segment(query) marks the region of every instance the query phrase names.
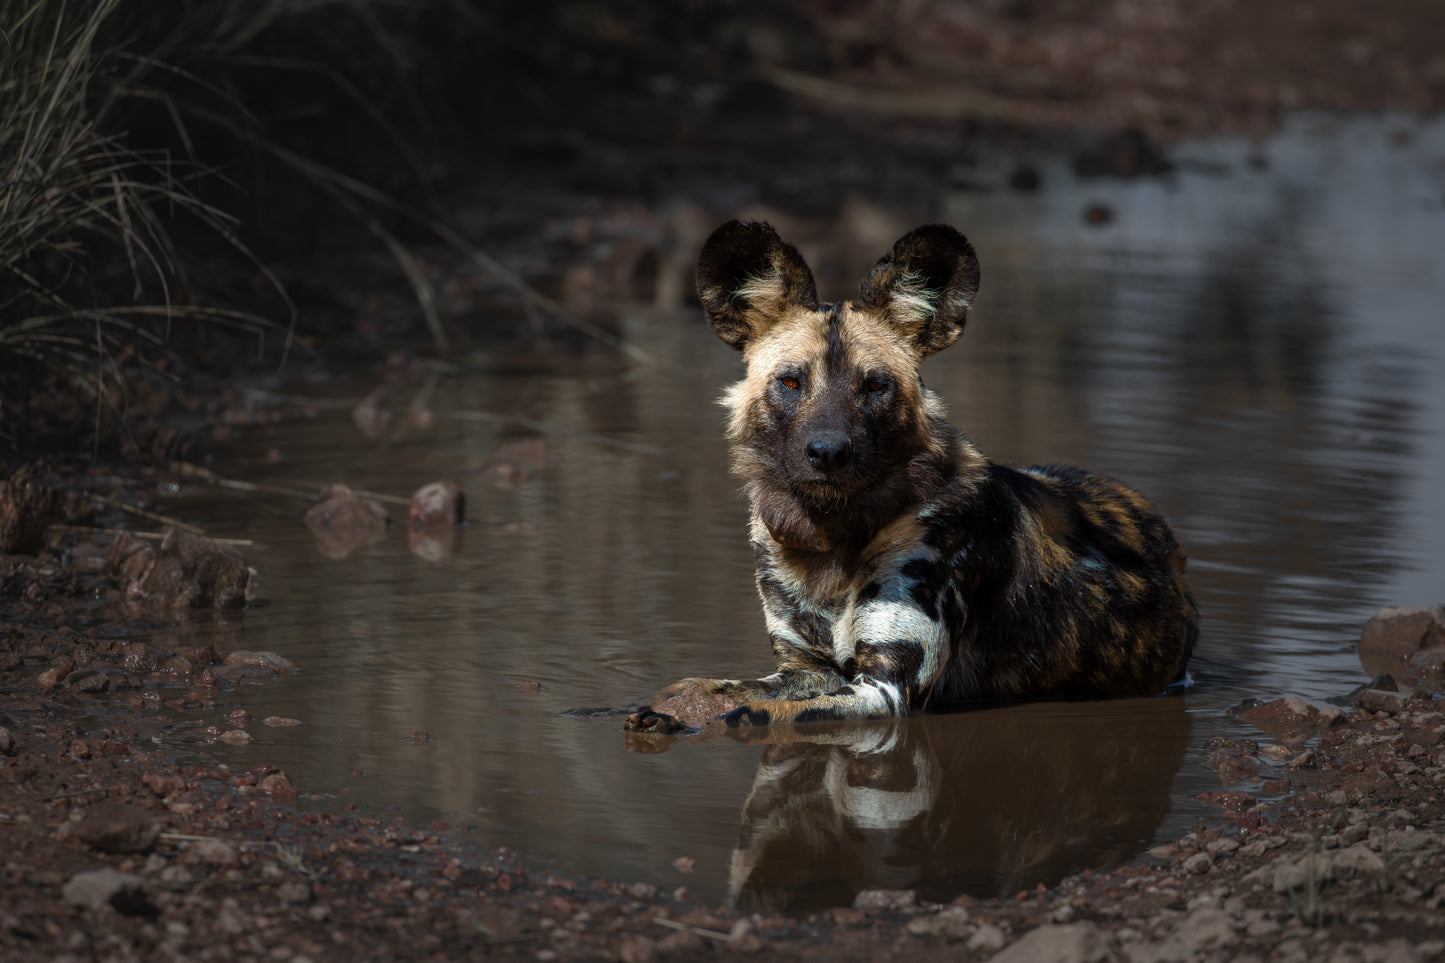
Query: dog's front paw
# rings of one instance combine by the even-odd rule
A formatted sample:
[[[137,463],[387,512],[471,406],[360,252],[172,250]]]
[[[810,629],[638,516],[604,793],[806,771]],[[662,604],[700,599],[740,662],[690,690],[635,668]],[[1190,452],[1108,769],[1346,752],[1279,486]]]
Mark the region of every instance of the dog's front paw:
[[[643,706],[628,716],[624,723],[624,731],[664,734],[673,734],[687,729],[687,725],[668,713],[654,711],[650,706]]]

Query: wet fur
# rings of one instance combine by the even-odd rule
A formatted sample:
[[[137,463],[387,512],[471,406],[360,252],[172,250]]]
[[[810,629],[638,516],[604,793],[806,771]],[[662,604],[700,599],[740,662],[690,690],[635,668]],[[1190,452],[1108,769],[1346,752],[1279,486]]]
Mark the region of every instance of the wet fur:
[[[978,262],[966,238],[944,225],[924,226],[903,237],[875,266],[854,302],[819,303],[811,272],[798,254],[766,224],[733,222],[720,227],[703,246],[698,268],[699,295],[718,336],[743,353],[748,373],[724,395],[734,467],[749,495],[756,578],[778,671],[759,680],[686,679],[658,694],[659,699],[692,685],[744,703],[722,718],[730,726],[822,719],[885,717],[996,700],[1120,696],[1158,692],[1181,677],[1197,636],[1197,609],[1182,579],[1185,557],[1164,519],[1142,496],[1111,478],[1063,465],[1013,469],[990,462],[946,419],[941,402],[917,376],[919,362],[958,339],[979,283]],[[654,728],[660,717],[645,711],[629,721],[632,728]]]

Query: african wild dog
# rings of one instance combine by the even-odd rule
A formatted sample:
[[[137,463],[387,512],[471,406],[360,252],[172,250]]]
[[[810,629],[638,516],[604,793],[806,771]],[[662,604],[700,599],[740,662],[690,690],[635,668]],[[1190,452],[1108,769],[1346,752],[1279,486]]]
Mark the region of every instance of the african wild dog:
[[[694,686],[742,704],[721,718],[730,726],[822,719],[889,717],[992,700],[1120,696],[1158,692],[1181,677],[1197,636],[1197,610],[1181,576],[1186,558],[1165,521],[1142,496],[1113,479],[1067,466],[1011,468],[991,463],[947,420],[940,399],[920,382],[918,364],[959,337],[979,283],[979,265],[970,242],[948,225],[923,226],[906,235],[875,265],[855,301],[820,304],[811,272],[798,253],[767,224],[732,221],[715,230],[702,248],[697,271],[700,298],[717,336],[744,354],[747,375],[724,394],[734,471],[745,481],[757,583],[778,671],[754,681],[686,679],[660,692],[653,702]],[[669,728],[671,718],[646,708],[628,720],[629,729]]]

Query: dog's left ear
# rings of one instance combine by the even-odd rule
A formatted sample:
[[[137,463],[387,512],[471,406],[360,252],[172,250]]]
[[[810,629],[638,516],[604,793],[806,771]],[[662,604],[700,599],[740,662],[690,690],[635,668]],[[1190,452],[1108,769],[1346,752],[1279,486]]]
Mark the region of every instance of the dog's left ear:
[[[891,252],[879,260],[862,286],[859,305],[880,310],[915,346],[923,358],[952,344],[962,332],[968,311],[979,288],[980,273],[976,253],[966,238],[950,226],[935,223],[918,228],[898,240]]]

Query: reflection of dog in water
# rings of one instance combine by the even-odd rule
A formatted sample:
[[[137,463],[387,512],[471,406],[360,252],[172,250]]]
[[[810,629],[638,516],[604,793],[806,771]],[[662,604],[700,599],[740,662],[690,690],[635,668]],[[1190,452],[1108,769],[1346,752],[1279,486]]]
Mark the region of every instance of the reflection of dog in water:
[[[1158,692],[1181,677],[1198,633],[1196,607],[1182,580],[1185,557],[1164,519],[1141,495],[1112,479],[1066,466],[1009,469],[986,460],[945,418],[940,400],[920,382],[918,364],[959,337],[979,282],[978,262],[968,240],[946,225],[925,226],[906,235],[874,267],[855,302],[819,303],[811,271],[769,225],[733,222],[718,228],[704,245],[697,270],[700,297],[718,336],[744,354],[747,375],[725,394],[734,469],[749,493],[756,578],[778,671],[755,681],[689,679],[670,687],[627,721],[631,730],[675,729],[677,723],[658,701],[688,694],[709,696],[728,726],[826,719],[882,718],[997,699],[1122,696]]]
[[[921,900],[948,901],[962,893],[1008,896],[1086,869],[1105,869],[1134,858],[1148,845],[1170,808],[1170,792],[1189,740],[1189,720],[1181,699],[1149,699],[1100,704],[1035,704],[985,712],[870,723],[845,723],[753,731],[768,742],[744,808],[729,875],[729,901],[743,910],[796,911],[850,904],[858,891],[873,888],[916,890]]]

